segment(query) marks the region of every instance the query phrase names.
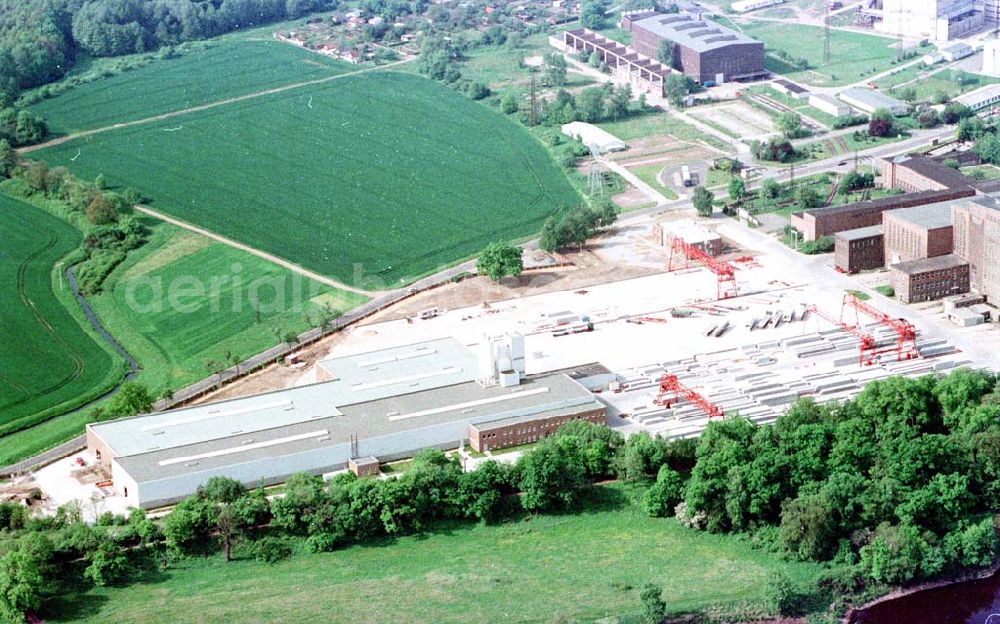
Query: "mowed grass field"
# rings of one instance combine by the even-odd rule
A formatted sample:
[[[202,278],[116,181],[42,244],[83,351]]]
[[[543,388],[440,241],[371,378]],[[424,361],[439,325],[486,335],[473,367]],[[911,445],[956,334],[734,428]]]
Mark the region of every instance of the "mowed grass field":
[[[43,116],[52,132],[64,134],[138,120],[268,89],[331,76],[355,69],[351,65],[273,40],[221,39],[206,44],[200,43],[172,58],[154,60],[148,65],[94,82],[76,86],[63,95],[36,104],[30,110]]]
[[[495,526],[462,525],[443,531],[324,554],[298,554],[274,565],[242,560],[225,565],[221,556],[177,562],[164,572],[159,582],[93,590],[45,619],[49,622],[127,623],[154,620],[163,624],[182,623],[333,622],[415,624],[437,623],[594,621],[600,618],[640,611],[639,591],[648,581],[662,587],[670,613],[693,612],[711,607],[772,614],[774,608],[767,596],[768,575],[781,569],[804,587],[814,586],[821,569],[819,565],[786,562],[773,555],[751,549],[743,540],[686,529],[670,518],[650,518],[630,498],[638,496],[640,489],[622,485],[602,486],[600,510],[561,516],[542,516]]]
[[[110,333],[142,363],[143,370],[137,378],[157,394],[166,388],[175,389],[213,374],[206,366],[207,359],[226,369],[233,365],[226,354],[232,354],[242,360],[279,343],[288,332],[299,333],[318,324],[325,310],[346,311],[368,300],[362,295],[340,291],[301,276],[275,264],[169,224],[156,225],[148,243],[132,254],[109,277],[102,293],[90,298],[93,307]]]
[[[116,356],[112,356],[82,325],[82,312],[71,313],[71,306],[77,306],[55,265],[79,244],[81,235],[75,228],[31,205],[0,195],[0,229],[3,239],[0,249],[0,325],[3,344],[0,350],[0,436],[29,426],[82,405],[112,388],[124,373],[124,363]]]
[[[784,75],[790,79],[814,86],[839,86],[854,83],[891,68],[897,56],[892,38],[835,30],[831,30],[831,62],[826,64],[823,59],[823,29],[815,26],[745,20],[719,20],[764,43],[766,52],[781,49],[794,57],[806,59],[812,68],[801,72],[789,66],[768,53],[765,65],[770,71]]]
[[[543,146],[519,125],[464,96],[418,75],[380,71],[269,95],[167,120],[93,135],[35,153],[52,166],[64,165],[86,179],[103,173],[112,185],[134,186],[150,197],[154,208],[350,284],[376,290],[396,286],[476,253],[494,239],[512,239],[535,233],[551,213],[582,201]]]

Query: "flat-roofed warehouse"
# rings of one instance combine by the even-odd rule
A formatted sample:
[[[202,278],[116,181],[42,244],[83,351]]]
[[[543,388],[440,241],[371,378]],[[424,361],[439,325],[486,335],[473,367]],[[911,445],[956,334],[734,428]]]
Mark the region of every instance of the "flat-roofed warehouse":
[[[761,77],[768,74],[764,62],[765,56],[763,43],[716,23],[705,21],[689,14],[655,14],[641,13],[632,15],[623,14],[622,27],[630,30],[632,37],[632,47],[641,54],[653,59],[657,58],[661,43],[666,40],[674,44],[673,67],[700,83],[713,82],[717,84]]]
[[[607,411],[589,390],[565,374],[555,373],[520,379],[517,336],[507,341],[488,339],[488,348],[477,356],[451,338],[329,360],[322,366],[333,380],[291,389],[86,426],[88,448],[110,472],[115,488],[131,504],[147,508],[165,505],[191,495],[212,476],[228,476],[249,485],[280,483],[298,472],[322,474],[345,468],[351,459],[373,457],[386,461],[410,456],[425,448],[454,448],[477,432],[517,423],[516,434],[503,437],[509,444],[521,444],[530,436],[547,435],[556,424],[576,417],[603,423]]]

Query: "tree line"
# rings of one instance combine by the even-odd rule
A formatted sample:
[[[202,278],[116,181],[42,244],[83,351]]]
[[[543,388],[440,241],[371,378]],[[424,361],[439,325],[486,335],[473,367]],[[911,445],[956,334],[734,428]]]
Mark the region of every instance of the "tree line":
[[[824,580],[829,587],[846,594],[874,583],[898,584],[933,577],[963,568],[990,565],[997,553],[995,516],[1000,506],[1000,393],[993,373],[962,369],[944,377],[894,378],[870,383],[859,396],[842,404],[819,405],[808,399],[798,402],[772,426],[758,426],[739,418],[711,423],[698,442],[697,461],[684,490],[683,504],[674,510],[684,520],[712,532],[746,532],[759,544],[802,560],[831,561],[843,565],[842,572]]]
[[[311,12],[336,9],[340,0],[4,0],[0,5],[0,104],[10,104],[21,90],[39,86],[61,78],[72,66],[80,52],[95,56],[117,56],[154,50],[162,46],[211,37],[235,30],[303,16]]]
[[[80,229],[84,234],[82,245],[65,260],[68,266],[77,265],[76,276],[81,293],[92,294],[99,292],[105,279],[125,258],[128,252],[143,245],[149,230],[132,212],[132,206],[142,201],[142,196],[135,189],[126,189],[121,193],[107,190],[104,175],[100,175],[92,182],[82,180],[72,174],[64,167],[49,168],[44,161],[20,161],[10,144],[0,139],[0,180],[10,178],[1,184],[5,193],[31,201],[40,201]]]
[[[311,552],[325,552],[386,537],[429,531],[443,521],[501,522],[524,514],[572,511],[585,503],[592,482],[618,476],[632,478],[655,475],[654,462],[672,462],[679,470],[690,469],[695,449],[693,441],[667,443],[638,435],[626,443],[618,432],[583,421],[574,421],[521,457],[515,465],[487,461],[465,473],[456,458],[449,459],[439,450],[421,451],[405,474],[395,479],[358,478],[348,472],[326,482],[320,477],[304,474],[290,476],[279,497],[268,498],[263,488],[246,489],[241,483],[225,477],[212,477],[196,494],[181,501],[162,522],[151,522],[142,510],[134,510],[127,519],[103,513],[93,527],[82,522],[79,509],[68,505],[49,518],[31,516],[24,507],[10,503],[0,504],[0,619],[21,623],[26,611],[46,613],[72,601],[72,593],[93,585],[102,586],[142,582],[146,575],[186,556],[222,556],[227,562],[237,557],[273,562],[291,555],[293,541],[298,540]]]
[[[159,569],[179,557],[216,555],[273,561],[289,556],[296,541],[315,553],[394,536],[431,531],[442,522],[505,522],[527,513],[566,513],[586,508],[595,483],[611,478],[646,481],[642,504],[651,516],[673,516],[687,527],[719,533],[745,533],[752,545],[796,559],[830,562],[831,568],[811,591],[828,600],[880,591],[888,586],[991,564],[997,554],[996,514],[1000,506],[1000,394],[994,374],[963,369],[944,377],[896,378],[870,383],[859,396],[840,405],[801,400],[772,425],[759,426],[738,416],[711,422],[698,440],[668,441],[637,433],[626,440],[616,431],[584,421],[572,421],[510,465],[487,460],[468,473],[438,450],[421,451],[400,478],[380,480],[342,474],[328,481],[305,473],[291,476],[277,498],[224,477],[213,477],[194,495],[178,503],[162,523],[152,522],[139,510],[126,519],[103,515],[95,527],[84,525],[71,507],[61,509],[54,518],[31,517],[18,505],[0,504],[0,613],[17,622],[26,610],[43,611],[74,583],[104,585],[142,581],[142,570]],[[790,587],[779,602],[789,614],[801,609],[801,588]]]

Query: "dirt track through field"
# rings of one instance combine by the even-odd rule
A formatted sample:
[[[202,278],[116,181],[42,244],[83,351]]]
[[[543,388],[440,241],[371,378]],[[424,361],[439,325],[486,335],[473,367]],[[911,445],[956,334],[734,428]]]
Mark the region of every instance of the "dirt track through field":
[[[186,222],[177,219],[144,206],[137,205],[133,207],[138,211],[155,218],[207,237],[216,241],[264,259],[305,277],[338,289],[364,295],[368,297],[374,297],[384,293],[377,291],[368,291],[345,284],[309,270],[276,256],[233,240]]]
[[[183,115],[256,98],[308,86],[315,85],[370,72],[385,70],[412,61],[416,56],[380,66],[366,68],[354,71],[273,88],[188,108],[170,112],[147,118],[69,134],[46,142],[17,149],[17,153],[24,154],[56,146],[77,139],[115,130],[164,120]]]

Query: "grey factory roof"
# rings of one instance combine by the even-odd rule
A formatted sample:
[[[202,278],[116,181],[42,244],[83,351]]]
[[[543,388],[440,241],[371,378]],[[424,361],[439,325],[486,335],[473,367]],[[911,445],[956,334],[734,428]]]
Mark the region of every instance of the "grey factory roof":
[[[880,236],[884,234],[883,224],[866,227],[843,231],[836,233],[836,237],[849,241],[870,238],[876,236]]]
[[[477,377],[476,356],[452,337],[438,340],[324,361],[321,365],[335,380],[306,386],[164,412],[95,424],[90,427],[117,455],[126,456],[193,444],[207,440],[235,435],[248,435],[258,431],[300,423],[314,422],[321,418],[342,416],[341,408],[389,396],[420,391],[468,382]]]
[[[407,392],[411,392],[475,380],[477,373],[477,359],[474,353],[456,340],[450,337],[420,343],[324,360],[319,363],[320,367],[335,380],[334,388],[339,392],[335,400],[338,406],[368,401]]]
[[[538,376],[515,387],[483,387],[474,381],[342,407],[342,413],[318,416],[304,421],[280,424],[252,432],[228,432],[223,436],[206,437],[189,445],[159,449],[115,459],[136,482],[162,480],[193,473],[204,473],[261,460],[292,463],[295,456],[308,454],[312,463],[328,449],[330,459],[324,465],[333,465],[344,460],[339,454],[354,434],[362,442],[396,435],[391,449],[381,448],[367,454],[411,451],[443,443],[436,434],[424,436],[421,432],[443,424],[467,425],[519,417],[570,414],[602,405],[583,386],[562,374]],[[328,384],[315,384],[308,389],[321,389]]]
[[[736,44],[759,44],[760,42],[714,22],[699,20],[689,14],[660,14],[633,22],[634,26],[644,29],[683,47],[702,53]]]
[[[890,268],[901,272],[908,275],[916,275],[934,271],[943,270],[962,266],[969,264],[959,256],[952,254],[904,262],[892,265]]]
[[[955,188],[971,186],[974,181],[958,171],[933,159],[923,156],[910,156],[904,155],[888,159],[898,166],[907,168],[921,176],[932,180],[949,188]]]
[[[907,103],[903,101],[890,96],[879,90],[856,87],[844,90],[837,95],[847,103],[857,106],[863,109],[875,110],[879,108],[885,108],[891,111],[898,110],[910,110],[911,106]]]
[[[884,215],[913,224],[925,229],[937,229],[952,226],[951,213],[951,207],[957,202],[949,201],[887,211]]]
[[[1000,211],[1000,204],[995,197],[981,196],[968,200],[970,204],[971,202],[987,210]]]

